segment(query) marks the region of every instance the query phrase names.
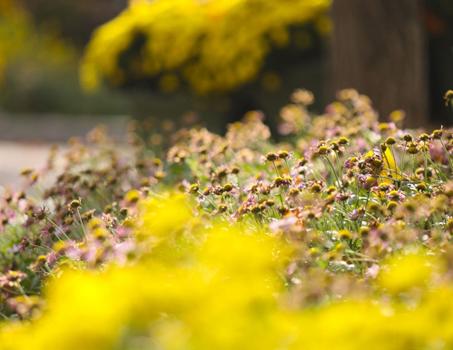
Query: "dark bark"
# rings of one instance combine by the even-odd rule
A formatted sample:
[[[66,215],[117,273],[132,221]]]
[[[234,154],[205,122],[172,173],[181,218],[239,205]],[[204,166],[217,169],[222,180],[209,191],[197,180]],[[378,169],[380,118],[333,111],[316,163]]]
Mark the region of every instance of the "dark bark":
[[[406,125],[414,127],[426,125],[427,121],[427,107],[428,103],[425,41],[421,17],[421,2],[417,0],[334,0],[332,11],[334,23],[334,29],[332,41],[332,86],[336,91],[345,88],[354,88],[367,95],[372,99],[383,120],[385,120],[390,112],[396,109],[403,109],[407,112]]]

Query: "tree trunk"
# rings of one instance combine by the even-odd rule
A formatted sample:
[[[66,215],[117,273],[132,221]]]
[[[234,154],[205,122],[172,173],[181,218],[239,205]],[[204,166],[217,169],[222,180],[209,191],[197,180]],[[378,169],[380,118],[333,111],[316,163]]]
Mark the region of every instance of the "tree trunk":
[[[413,127],[420,127],[426,125],[428,121],[427,116],[428,97],[427,90],[427,67],[425,58],[426,50],[421,18],[421,0],[334,0],[332,11],[334,26],[332,42],[332,63],[333,87],[335,91],[346,88],[354,88],[367,95],[372,99],[376,108],[380,113],[382,120],[386,120],[390,112],[396,109],[403,109],[407,113],[406,126]]]

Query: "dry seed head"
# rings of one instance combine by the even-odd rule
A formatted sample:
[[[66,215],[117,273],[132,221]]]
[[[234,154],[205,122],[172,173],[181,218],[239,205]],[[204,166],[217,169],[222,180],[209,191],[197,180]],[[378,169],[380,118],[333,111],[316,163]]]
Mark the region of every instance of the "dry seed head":
[[[278,155],[274,153],[267,153],[266,156],[267,161],[271,161],[272,162],[277,160],[278,159]]]
[[[111,213],[113,210],[113,205],[111,204],[109,204],[105,206],[103,212],[107,214]]]
[[[405,134],[403,137],[404,141],[409,142],[410,142],[414,139],[413,138],[410,134]]]
[[[261,212],[262,211],[263,211],[267,208],[265,203],[262,203],[258,205],[258,206]]]
[[[288,152],[283,150],[284,151],[279,151],[278,153],[278,157],[281,159],[287,159],[289,157],[289,153]]]
[[[419,138],[420,140],[425,142],[429,140],[430,138],[428,134],[424,133],[420,135]]]
[[[381,209],[378,203],[372,202],[371,201],[368,205],[368,209],[371,211],[379,211]]]
[[[202,192],[204,196],[206,196],[210,194],[211,192],[211,188],[207,187],[202,191],[204,192]]]
[[[397,207],[398,203],[394,201],[389,201],[387,205],[387,209],[389,210],[393,210]]]
[[[222,167],[223,168],[218,169],[216,173],[216,177],[219,179],[225,178],[228,174],[228,172],[226,168]]]
[[[345,145],[349,143],[349,139],[345,137],[341,137],[338,139],[338,143],[341,145]]]
[[[230,183],[228,183],[223,186],[223,191],[225,192],[229,192],[233,190],[233,185]]]
[[[388,193],[389,198],[393,200],[398,200],[400,196],[399,197],[399,192],[397,190],[393,190]]]
[[[379,190],[382,191],[387,191],[389,189],[389,185],[386,183],[383,183],[379,184]]]
[[[153,165],[157,167],[162,165],[162,161],[158,158],[154,158],[152,161]]]
[[[29,168],[25,168],[21,170],[20,175],[23,176],[27,177],[28,176],[32,174],[33,173],[33,169]]]
[[[413,142],[412,142],[408,145],[407,150],[408,153],[413,155],[418,153],[419,151],[416,144]]]
[[[421,191],[425,191],[427,188],[427,186],[425,182],[422,182],[416,185],[417,190]]]
[[[319,146],[318,149],[319,150],[317,150],[320,155],[325,155],[327,154],[329,150],[327,146],[323,145],[321,146]]]
[[[321,188],[322,189],[320,185],[316,183],[311,186],[311,191],[315,193],[317,193],[321,192]]]
[[[433,131],[431,137],[434,139],[441,139],[441,138],[443,134],[443,130],[439,129]]]
[[[81,207],[81,201],[79,200],[72,200],[69,204],[69,208],[72,209],[76,209]]]
[[[237,175],[240,171],[239,167],[232,167],[231,169],[231,173],[235,175]]]
[[[359,228],[359,232],[360,236],[364,237],[368,236],[368,233],[369,235],[371,229],[369,228],[371,227],[366,226],[362,226]]]
[[[26,197],[26,196],[25,192],[22,191],[17,194],[17,198],[18,200],[25,199]]]
[[[352,235],[350,231],[345,229],[338,231],[338,235],[340,239],[351,239],[352,237]]]
[[[81,217],[83,221],[87,221],[93,218],[95,214],[96,210],[94,209],[90,210],[89,210],[85,212],[81,215]]]
[[[382,160],[380,158],[374,157],[372,159],[372,163],[376,168],[380,168],[383,164]]]
[[[303,166],[307,164],[307,160],[303,157],[300,159],[299,160],[298,165],[301,166]]]
[[[385,140],[385,144],[390,145],[394,145],[396,142],[395,138],[391,137],[389,137]]]
[[[278,177],[275,179],[273,184],[275,187],[286,186],[290,185],[292,181],[290,177],[286,176],[282,177]]]
[[[189,188],[189,193],[195,194],[196,193],[199,191],[199,185],[195,183],[196,184],[191,184]]]
[[[425,168],[421,167],[417,168],[415,171],[415,175],[420,176],[424,174],[425,170]]]
[[[265,206],[272,207],[276,204],[275,203],[273,200],[269,199],[270,200],[266,200],[265,204],[267,205]]]
[[[278,208],[278,212],[283,216],[289,213],[289,208],[285,206],[281,206]]]
[[[289,195],[293,197],[297,196],[300,192],[297,188],[291,188],[289,191]]]
[[[259,205],[255,205],[250,208],[250,209],[252,213],[256,214],[262,211],[262,209]]]
[[[326,191],[328,194],[332,194],[333,193],[338,189],[334,186],[332,185],[328,187]]]
[[[39,212],[36,212],[35,216],[38,220],[42,220],[46,218],[46,209],[44,208],[42,208],[37,211]]]
[[[331,142],[330,146],[331,150],[335,151],[339,151],[339,144],[336,142]]]

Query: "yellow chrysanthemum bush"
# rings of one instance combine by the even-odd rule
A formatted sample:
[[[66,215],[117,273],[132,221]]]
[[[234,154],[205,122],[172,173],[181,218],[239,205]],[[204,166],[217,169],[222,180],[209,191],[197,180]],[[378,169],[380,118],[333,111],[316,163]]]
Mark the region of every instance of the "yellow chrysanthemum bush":
[[[181,349],[192,348],[201,349],[246,347],[251,348],[262,348],[279,345],[276,332],[268,333],[276,321],[274,313],[277,309],[277,296],[282,290],[283,284],[278,274],[286,257],[286,248],[279,240],[255,229],[220,223],[204,224],[193,214],[194,208],[190,206],[186,198],[180,194],[144,200],[142,214],[136,223],[136,236],[140,244],[140,256],[136,262],[127,266],[110,266],[101,271],[65,271],[62,276],[51,281],[47,289],[47,304],[42,316],[27,324],[6,326],[2,331],[1,339],[2,349],[125,349],[150,348]]]
[[[25,323],[11,322],[1,327],[0,346],[4,350],[80,349],[320,349],[450,349],[453,345],[453,283],[446,273],[448,258],[414,247],[387,259],[369,290],[355,295],[344,295],[342,301],[328,302],[315,306],[290,302],[292,290],[286,279],[288,266],[296,254],[284,236],[270,234],[258,225],[207,219],[184,194],[159,194],[141,201],[139,213],[135,221],[133,239],[137,241],[136,258],[125,265],[110,264],[99,270],[67,269],[50,280],[46,288],[44,311]],[[298,282],[304,284],[317,283],[307,277]]]
[[[157,78],[161,89],[165,91],[174,91],[182,81],[200,94],[216,91],[227,91],[237,87],[255,77],[260,70],[267,55],[273,47],[285,46],[290,40],[290,28],[315,19],[324,24],[319,26],[325,30],[327,25],[325,14],[331,0],[210,0],[206,1],[192,0],[139,0],[130,2],[130,6],[117,17],[99,28],[94,34],[81,65],[81,80],[86,89],[95,89],[103,79],[115,85],[121,84],[129,79],[148,78]]]

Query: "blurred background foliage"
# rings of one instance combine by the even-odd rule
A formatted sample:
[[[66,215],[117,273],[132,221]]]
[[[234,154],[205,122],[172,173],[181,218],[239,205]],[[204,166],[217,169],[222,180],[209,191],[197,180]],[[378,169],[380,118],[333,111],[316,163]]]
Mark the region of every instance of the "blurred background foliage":
[[[60,13],[58,6],[53,9],[53,17],[48,17],[38,11],[32,11],[40,0],[23,2],[10,0],[0,0],[0,110],[25,113],[55,113],[68,114],[91,113],[110,113],[127,112],[127,101],[112,97],[116,94],[102,90],[95,94],[90,96],[84,93],[80,88],[78,76],[78,65],[84,41],[77,41],[77,35],[65,36],[75,32],[67,31],[65,23],[75,24],[80,28],[85,28],[83,24],[85,20],[82,13],[73,12],[71,7]],[[65,12],[67,17],[72,13],[74,17],[60,22],[65,16]],[[47,1],[48,6],[54,5],[54,1]],[[83,40],[88,40],[88,34]]]
[[[94,114],[110,113],[129,114],[139,117],[154,115],[161,117],[173,117],[194,109],[214,127],[226,118],[236,119],[250,109],[261,108],[271,114],[276,114],[280,105],[284,104],[292,90],[302,85],[322,94],[324,37],[329,30],[329,22],[326,16],[329,0],[300,0],[290,6],[276,6],[274,1],[258,1],[252,8],[249,1],[220,1],[202,11],[198,8],[187,6],[192,1],[166,1],[163,9],[153,10],[153,4],[141,1],[131,3],[129,9],[127,1],[86,1],[70,2],[62,0],[1,0],[3,4],[0,15],[5,32],[3,42],[19,49],[20,55],[7,54],[3,66],[0,108],[15,112],[53,112],[67,114],[89,113]],[[206,55],[196,68],[207,79],[181,78],[181,74],[189,63],[198,57],[195,47],[185,48],[184,60],[174,58],[182,55],[184,42],[190,43],[188,31],[192,27],[192,39],[213,33],[210,42],[205,45]],[[149,55],[144,58],[140,41],[147,40],[154,29],[152,42],[166,43],[179,39],[172,54],[164,43],[154,51],[170,66],[148,72],[142,67],[155,55]],[[66,59],[56,64],[57,55],[45,47],[50,38],[58,44]],[[92,87],[95,79],[97,90],[80,88],[77,73],[83,55],[81,74],[85,87]],[[256,29],[245,37],[247,24],[252,20]],[[228,64],[237,64],[233,69],[220,69],[229,66],[217,61],[225,56]],[[33,45],[43,52],[43,60],[37,60]],[[214,72],[224,75],[207,85],[208,78],[214,76]],[[21,23],[12,23],[14,17],[21,17]],[[167,16],[160,17],[158,11],[164,11]],[[155,41],[156,35],[161,35],[161,41]],[[179,14],[179,23],[172,19]],[[21,32],[22,37],[16,37],[16,32]],[[225,16],[223,23],[218,16]],[[96,29],[111,18],[110,22]],[[231,40],[226,46],[224,40]]]
[[[313,90],[318,99],[313,109],[319,109],[329,98],[329,32],[331,25],[328,18],[330,0],[299,0],[295,1],[251,0],[217,1],[203,5],[189,0],[144,1],[110,0],[89,1],[43,0],[0,0],[0,110],[17,113],[56,113],[64,115],[85,114],[125,114],[137,117],[157,116],[161,119],[174,118],[188,111],[195,111],[212,128],[241,117],[249,109],[262,109],[270,117],[278,115],[280,106],[285,104],[292,90],[301,86]],[[451,117],[442,105],[440,96],[452,85],[453,3],[449,0],[424,0],[423,16],[428,40],[431,109],[435,119],[444,120]]]

